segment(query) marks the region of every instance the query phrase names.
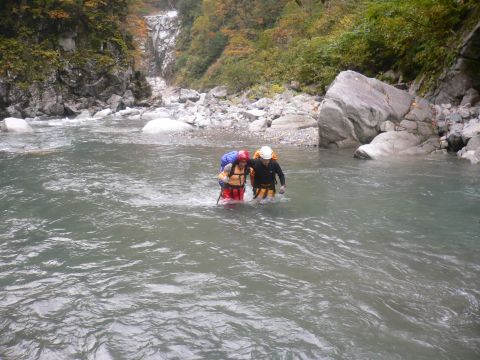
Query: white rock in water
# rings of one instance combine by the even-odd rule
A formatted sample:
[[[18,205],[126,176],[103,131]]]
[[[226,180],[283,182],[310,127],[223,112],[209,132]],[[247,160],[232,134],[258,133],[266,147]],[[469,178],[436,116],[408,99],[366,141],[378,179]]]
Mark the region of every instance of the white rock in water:
[[[370,144],[360,146],[355,152],[354,156],[361,159],[376,159],[398,154],[407,149],[416,146],[421,142],[421,138],[418,136],[405,131],[396,131],[392,132],[384,132],[375,137]]]
[[[112,114],[112,110],[109,108],[96,112],[93,117],[96,118],[102,118],[107,116],[111,114]]]
[[[142,132],[149,134],[166,133],[188,131],[193,129],[192,126],[184,122],[174,120],[167,118],[161,118],[159,119],[151,120],[143,127]]]
[[[461,156],[462,160],[463,159],[469,160],[472,164],[476,164],[480,162],[480,150],[471,150],[464,152]]]
[[[23,119],[15,118],[9,117],[11,118],[5,118],[3,121],[2,130],[9,132],[20,133],[29,133],[33,132],[33,128]]]

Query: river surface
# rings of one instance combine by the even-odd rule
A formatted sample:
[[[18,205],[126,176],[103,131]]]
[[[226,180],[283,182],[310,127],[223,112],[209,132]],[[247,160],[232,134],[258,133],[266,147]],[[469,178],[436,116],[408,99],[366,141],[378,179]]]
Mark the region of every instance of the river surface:
[[[252,151],[263,145],[255,140],[205,134],[178,137],[143,135],[136,121],[108,120],[78,122],[58,120],[34,123],[35,135],[0,135],[0,176],[0,359],[442,359],[480,359],[480,168],[452,158],[411,158],[388,161],[361,161],[353,159],[350,151],[327,151],[280,146],[275,147],[287,179],[287,192],[273,204],[260,205],[216,206],[219,189],[215,179],[221,153],[245,147]]]

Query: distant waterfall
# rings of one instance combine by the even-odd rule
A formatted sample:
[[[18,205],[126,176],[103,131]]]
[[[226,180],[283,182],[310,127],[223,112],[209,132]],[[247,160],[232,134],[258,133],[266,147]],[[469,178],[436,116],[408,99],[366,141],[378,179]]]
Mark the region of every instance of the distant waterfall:
[[[171,75],[173,63],[175,58],[175,44],[177,36],[180,30],[180,25],[177,11],[166,11],[153,15],[145,16],[148,29],[148,38],[146,41],[144,50],[146,54],[145,62],[145,66],[148,76],[148,80],[152,87],[152,92],[157,93],[165,89],[165,79]]]

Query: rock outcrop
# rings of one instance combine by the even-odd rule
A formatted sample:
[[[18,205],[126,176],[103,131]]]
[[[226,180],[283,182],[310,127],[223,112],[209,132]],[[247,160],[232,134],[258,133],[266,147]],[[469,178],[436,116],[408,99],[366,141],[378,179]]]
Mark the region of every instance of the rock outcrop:
[[[386,121],[398,124],[410,110],[413,100],[412,95],[380,81],[352,71],[344,71],[339,74],[330,86],[320,107],[318,116],[319,134],[319,147],[350,147],[360,144],[369,142],[379,133],[381,124]]]
[[[458,57],[454,64],[451,68],[446,70],[439,80],[439,84],[430,98],[436,104],[444,104],[449,103],[455,105],[462,103],[463,106],[468,102],[478,102],[478,92],[480,89],[480,21],[476,26],[464,37],[460,43]],[[473,106],[476,103],[469,103]],[[463,101],[465,95],[467,98]]]

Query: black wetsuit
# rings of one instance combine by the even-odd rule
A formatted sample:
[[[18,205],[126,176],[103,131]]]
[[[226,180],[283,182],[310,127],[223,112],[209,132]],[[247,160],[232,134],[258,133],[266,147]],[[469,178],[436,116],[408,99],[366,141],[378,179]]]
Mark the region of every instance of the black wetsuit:
[[[247,164],[253,169],[255,173],[254,178],[254,185],[253,183],[254,193],[256,188],[265,188],[275,190],[275,175],[278,175],[281,186],[285,185],[285,177],[283,172],[278,162],[274,160],[270,160],[269,164],[266,166],[263,164],[261,159],[250,159]]]

